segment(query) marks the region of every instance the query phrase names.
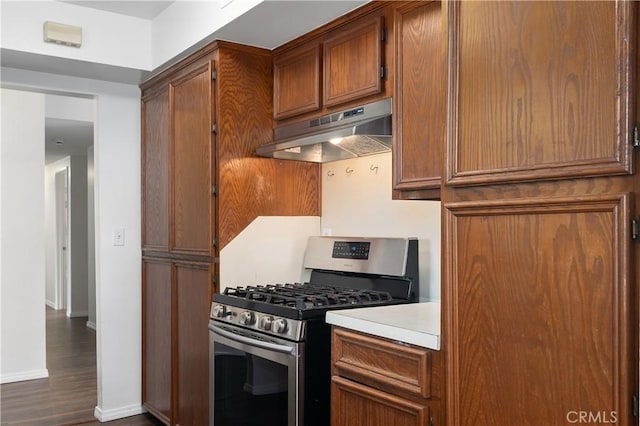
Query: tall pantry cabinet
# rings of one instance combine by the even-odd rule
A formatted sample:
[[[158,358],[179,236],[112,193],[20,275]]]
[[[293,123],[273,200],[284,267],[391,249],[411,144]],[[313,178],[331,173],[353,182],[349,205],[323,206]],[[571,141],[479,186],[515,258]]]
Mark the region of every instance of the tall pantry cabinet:
[[[493,2],[447,2],[449,97],[443,199],[443,301],[447,423],[451,425],[555,425],[575,423],[583,416],[595,423],[637,424],[638,358],[637,288],[639,257],[635,227],[640,186],[634,170],[634,127],[637,122],[637,4],[633,2]]]
[[[218,252],[259,215],[319,215],[319,167],[315,164],[288,162],[257,157],[253,154],[258,146],[272,141],[272,60],[270,51],[224,42],[214,42],[142,84],[142,115],[143,319],[143,403],[146,409],[166,424],[187,426],[209,424],[209,383],[208,321],[212,294],[217,290]]]

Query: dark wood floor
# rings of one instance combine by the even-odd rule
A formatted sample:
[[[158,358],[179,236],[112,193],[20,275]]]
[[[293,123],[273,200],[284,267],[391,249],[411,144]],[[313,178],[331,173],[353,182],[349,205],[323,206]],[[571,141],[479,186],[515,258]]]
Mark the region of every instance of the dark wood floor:
[[[86,327],[86,318],[67,318],[65,312],[46,308],[47,325],[46,329],[47,363],[49,378],[0,385],[0,425],[54,426],[87,425],[140,426],[161,424],[149,415],[135,416],[110,422],[99,423],[93,415],[97,400],[96,391],[96,353],[95,332]]]

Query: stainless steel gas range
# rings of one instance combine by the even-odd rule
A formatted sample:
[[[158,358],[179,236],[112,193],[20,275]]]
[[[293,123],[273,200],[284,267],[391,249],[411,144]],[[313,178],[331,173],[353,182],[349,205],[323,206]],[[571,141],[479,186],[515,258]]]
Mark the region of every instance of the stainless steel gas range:
[[[305,252],[304,267],[311,269],[310,282],[234,287],[214,295],[209,326],[211,367],[210,371],[211,425],[218,426],[329,426],[330,394],[330,326],[323,320],[328,310],[417,302],[419,293],[418,260],[418,243],[416,239],[392,238],[319,237],[310,237]]]

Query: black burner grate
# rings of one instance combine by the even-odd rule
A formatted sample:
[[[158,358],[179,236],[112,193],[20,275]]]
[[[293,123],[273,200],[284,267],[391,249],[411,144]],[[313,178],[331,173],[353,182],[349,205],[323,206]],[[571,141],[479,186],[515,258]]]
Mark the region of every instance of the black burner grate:
[[[328,307],[360,305],[393,300],[389,292],[361,289],[348,289],[336,287],[315,285],[308,283],[288,283],[286,284],[266,285],[226,288],[223,294],[244,299],[293,308],[300,310]]]

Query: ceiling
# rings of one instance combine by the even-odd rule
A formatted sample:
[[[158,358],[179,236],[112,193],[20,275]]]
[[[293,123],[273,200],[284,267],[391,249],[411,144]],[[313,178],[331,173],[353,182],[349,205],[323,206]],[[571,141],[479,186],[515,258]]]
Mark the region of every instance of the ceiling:
[[[144,19],[152,20],[176,0],[164,0],[148,1],[144,0],[122,1],[100,1],[82,0],[78,1],[58,0],[59,1],[85,7],[111,12]]]
[[[70,155],[85,155],[87,152],[87,148],[93,144],[93,122],[45,117],[45,164],[49,164]]]

